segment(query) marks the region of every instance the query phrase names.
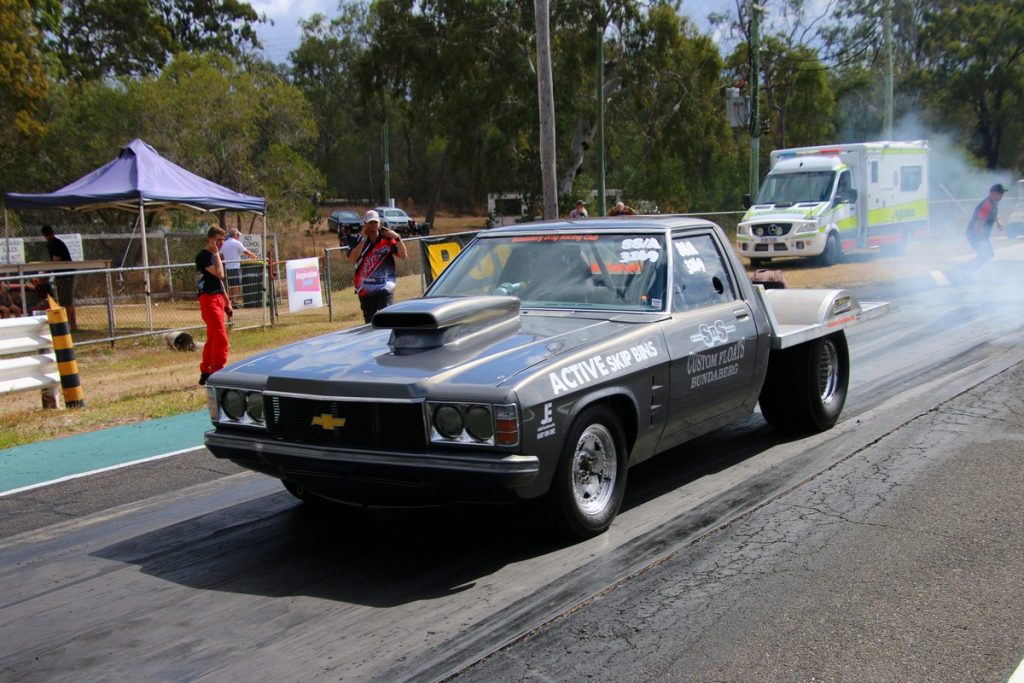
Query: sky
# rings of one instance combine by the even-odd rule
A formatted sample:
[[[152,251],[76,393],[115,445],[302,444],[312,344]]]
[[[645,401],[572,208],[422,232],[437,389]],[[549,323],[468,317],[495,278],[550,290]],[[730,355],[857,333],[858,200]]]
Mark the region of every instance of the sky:
[[[330,18],[337,14],[338,0],[249,0],[255,10],[274,22],[274,26],[260,25],[257,30],[259,38],[264,47],[264,53],[275,63],[285,62],[289,52],[298,46],[301,34],[299,22],[317,12],[321,13]],[[696,22],[701,31],[710,32],[706,16],[713,12],[721,12],[735,7],[735,0],[683,0],[682,11]]]

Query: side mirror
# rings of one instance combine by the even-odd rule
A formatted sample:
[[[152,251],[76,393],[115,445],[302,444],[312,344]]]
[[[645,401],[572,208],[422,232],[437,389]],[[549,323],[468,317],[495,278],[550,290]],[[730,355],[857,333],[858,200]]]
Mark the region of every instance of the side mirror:
[[[742,205],[745,210],[747,210],[752,206],[752,202],[751,197],[749,193],[745,193],[742,198]]]
[[[848,192],[848,201],[851,203],[855,203],[858,198],[858,193],[856,189],[852,188]]]

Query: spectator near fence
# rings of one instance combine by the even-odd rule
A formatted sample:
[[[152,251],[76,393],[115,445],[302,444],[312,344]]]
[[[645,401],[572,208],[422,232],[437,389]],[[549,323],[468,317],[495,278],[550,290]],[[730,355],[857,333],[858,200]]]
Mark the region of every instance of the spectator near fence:
[[[632,215],[636,215],[637,211],[626,205],[621,200],[613,206],[608,215],[611,216]]]
[[[232,316],[233,310],[225,289],[225,271],[221,257],[220,249],[225,240],[226,232],[218,227],[212,227],[207,231],[207,246],[197,254],[195,261],[198,273],[197,290],[202,317],[207,328],[207,336],[202,355],[199,384],[204,385],[211,374],[223,368],[227,362],[229,346],[225,318]]]
[[[49,302],[50,298],[57,299],[53,289],[45,278],[39,277],[34,277],[30,279],[30,283],[33,295],[33,299],[30,305],[32,312],[44,312],[50,308]]]
[[[71,332],[78,331],[74,299],[75,289],[75,277],[74,273],[66,274],[55,271],[57,294],[57,301],[66,311]],[[44,225],[40,232],[46,240],[46,245],[51,262],[71,262],[72,260],[70,252],[66,244],[55,236],[53,228],[49,225]]]
[[[229,298],[232,302],[237,303],[242,290],[242,281],[241,260],[243,256],[253,259],[258,258],[256,254],[247,249],[238,238],[242,235],[238,229],[232,228],[221,246],[220,252],[226,272]]]
[[[0,282],[0,318],[12,318],[21,316],[22,312],[21,308],[10,294],[7,284],[4,282]]]
[[[371,210],[366,213],[360,241],[349,251],[348,259],[355,264],[355,287],[365,322],[369,323],[375,313],[393,303],[393,293],[397,283],[397,267],[394,258],[406,259],[407,249],[399,234],[393,230],[380,228],[380,217],[377,211]]]

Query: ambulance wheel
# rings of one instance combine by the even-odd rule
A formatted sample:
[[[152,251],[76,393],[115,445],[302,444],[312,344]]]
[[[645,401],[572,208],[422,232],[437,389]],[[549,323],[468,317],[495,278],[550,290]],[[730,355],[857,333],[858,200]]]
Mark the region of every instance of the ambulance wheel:
[[[546,506],[560,529],[568,536],[579,539],[590,538],[606,531],[616,516],[624,495],[627,471],[627,452],[623,431],[615,414],[607,406],[598,405],[587,408],[579,415],[568,433],[550,490],[545,498]]]
[[[849,352],[844,332],[840,331],[795,347],[771,354],[766,378],[759,397],[761,411],[767,422],[781,431],[793,434],[816,432],[829,429],[836,423],[845,403],[849,381]]]
[[[828,236],[824,250],[820,257],[821,264],[825,266],[831,266],[842,260],[842,252],[840,243],[834,232]]]

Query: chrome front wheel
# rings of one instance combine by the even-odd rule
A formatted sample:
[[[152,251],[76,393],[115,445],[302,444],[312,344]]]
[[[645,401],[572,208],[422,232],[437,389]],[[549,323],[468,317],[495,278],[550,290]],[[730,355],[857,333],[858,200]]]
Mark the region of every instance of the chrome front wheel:
[[[588,426],[580,436],[576,445],[572,463],[573,483],[573,491],[577,506],[584,514],[593,515],[600,514],[607,506],[613,494],[617,477],[617,465],[616,444],[609,430],[605,425],[598,423]]]
[[[548,508],[563,531],[575,538],[588,538],[604,532],[614,520],[624,496],[628,458],[628,449],[619,419],[609,406],[594,405],[581,412],[569,430],[550,490],[546,498]]]

